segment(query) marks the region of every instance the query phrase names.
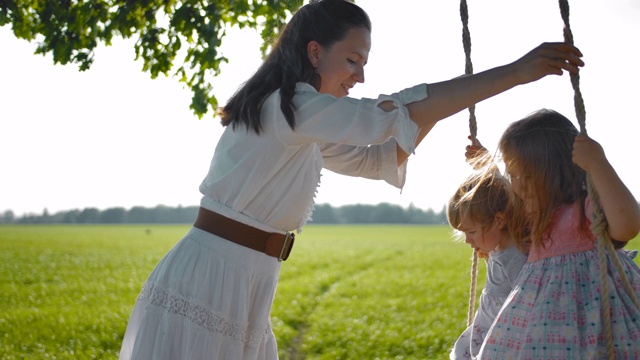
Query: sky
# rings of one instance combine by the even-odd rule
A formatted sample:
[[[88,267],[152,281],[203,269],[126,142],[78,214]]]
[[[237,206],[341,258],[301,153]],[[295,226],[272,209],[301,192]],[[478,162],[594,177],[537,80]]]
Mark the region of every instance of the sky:
[[[135,59],[134,40],[115,40],[111,46],[101,46],[96,52],[93,66],[81,73],[76,65],[54,65],[51,56],[34,55],[36,44],[14,38],[9,26],[0,27],[0,161],[0,213],[10,209],[18,216],[87,208],[185,206],[198,205],[201,195],[197,188],[207,172],[214,148],[223,128],[210,112],[200,120],[189,109],[191,92],[173,77],[152,78]],[[586,65],[580,72],[580,86],[585,103],[587,133],[603,146],[610,162],[638,200],[640,185],[636,145],[640,124],[638,63],[640,56],[640,4],[637,0],[570,1],[570,21],[575,44],[583,53]],[[372,50],[365,71],[366,83],[357,85],[349,96],[377,98],[378,94],[394,92],[416,84],[444,81],[465,73],[459,2],[448,0],[399,0],[392,3],[378,0],[357,0],[372,20]],[[469,113],[465,110],[439,122],[409,159],[406,183],[402,191],[383,182],[343,176],[324,170],[316,202],[334,205],[389,203],[439,211],[470,170],[463,157],[469,131]],[[513,62],[543,42],[563,41],[563,26],[557,0],[484,0],[468,2],[474,72]],[[557,109],[577,125],[569,76],[565,74],[519,86],[476,105],[479,140],[493,152],[506,125],[540,108]],[[260,37],[254,30],[234,30],[223,40],[222,53],[230,59],[219,76],[210,80],[221,106],[260,64]]]

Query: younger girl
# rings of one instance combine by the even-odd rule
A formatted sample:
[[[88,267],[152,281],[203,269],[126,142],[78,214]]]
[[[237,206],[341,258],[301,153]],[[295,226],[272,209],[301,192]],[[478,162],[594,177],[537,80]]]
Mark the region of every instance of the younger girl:
[[[617,359],[640,359],[640,310],[637,303],[640,293],[640,268],[620,250],[612,257],[607,255],[606,268],[601,268],[594,235],[589,228],[593,206],[585,188],[587,173],[600,198],[600,205],[607,218],[609,236],[622,243],[633,239],[640,230],[640,210],[636,200],[617,175],[598,143],[579,132],[568,119],[555,111],[543,109],[509,126],[500,141],[499,145],[512,186],[513,193],[523,202],[512,202],[516,206],[510,226],[521,231],[516,241],[530,244],[529,260],[523,267],[516,284],[491,328],[479,353],[480,359],[606,359],[608,354]],[[610,323],[605,323],[602,300],[609,300]],[[607,292],[603,293],[601,272],[606,272]],[[626,276],[633,290],[624,287],[621,277]],[[613,263],[620,263],[624,275],[619,273]]]
[[[447,218],[450,225],[464,236],[464,240],[482,256],[486,258],[486,283],[481,295],[478,309],[472,324],[463,332],[456,342],[450,354],[450,359],[473,359],[478,353],[486,334],[505,300],[513,288],[516,278],[527,258],[525,254],[518,249],[507,229],[507,209],[510,190],[508,181],[493,167],[487,172],[477,171],[466,179],[450,200],[447,207]],[[487,158],[486,150],[482,149],[475,154],[485,153],[479,159]],[[479,161],[477,156],[470,161]]]

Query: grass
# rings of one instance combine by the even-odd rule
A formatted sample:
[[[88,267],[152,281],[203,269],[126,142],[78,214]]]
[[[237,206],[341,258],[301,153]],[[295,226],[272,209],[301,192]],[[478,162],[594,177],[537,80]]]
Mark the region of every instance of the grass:
[[[449,231],[447,227],[419,226],[317,226],[305,231],[300,237],[305,247],[296,247],[290,263],[284,263],[272,318],[279,343],[282,359],[307,358],[311,359],[442,358],[463,327],[466,310],[470,250],[463,244],[452,243],[449,239]],[[308,232],[314,235],[308,239],[302,237]],[[453,304],[452,298],[458,300],[459,304]]]
[[[281,359],[439,359],[447,357],[448,350],[464,327],[467,312],[470,254],[469,246],[451,241],[449,229],[444,226],[332,226],[310,225],[298,236],[290,259],[283,264],[272,314],[272,325],[278,341]],[[188,231],[188,225],[71,226],[56,225],[52,226],[0,226],[0,359],[116,359],[126,324],[141,285],[157,262]],[[479,289],[484,280],[484,265],[480,266]]]

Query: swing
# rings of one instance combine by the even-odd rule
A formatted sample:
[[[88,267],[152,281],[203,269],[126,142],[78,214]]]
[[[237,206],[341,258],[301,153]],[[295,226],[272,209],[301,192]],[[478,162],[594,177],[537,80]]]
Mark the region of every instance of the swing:
[[[465,55],[465,75],[473,74],[473,67],[470,54],[471,54],[471,45],[470,32],[468,26],[468,9],[466,0],[461,0],[460,5],[460,14],[463,27],[462,36]],[[478,251],[474,248],[472,255],[471,283],[470,288],[469,304],[467,318],[467,327],[473,323],[474,318],[476,294],[478,267]],[[474,145],[477,141],[477,122],[475,114],[475,105],[471,105],[468,109],[469,113],[469,119],[470,139]]]
[[[636,307],[640,308],[640,304],[623,269],[615,249],[614,244],[607,230],[607,221],[603,210],[600,205],[599,196],[591,180],[590,176],[587,176],[587,191],[593,202],[593,219],[591,225],[591,230],[597,236],[596,243],[598,251],[600,269],[606,269],[600,272],[602,291],[603,294],[608,294],[609,290],[609,285],[607,279],[607,255],[608,253],[624,286],[625,290],[633,301]],[[581,133],[586,135],[587,133],[585,124],[586,120],[586,113],[584,103],[579,86],[579,73],[572,74],[570,76],[571,83],[574,90],[574,106]],[[612,337],[611,326],[610,302],[609,296],[602,296],[603,317],[605,326],[606,345],[607,355],[608,359],[615,359],[614,348]],[[573,36],[570,28],[569,19],[569,7],[568,0],[559,0],[561,14],[564,24],[564,41],[573,45]]]
[[[607,253],[610,258],[626,291],[636,307],[640,308],[640,304],[630,283],[622,267],[614,246],[621,248],[624,244],[611,239],[607,230],[607,221],[599,200],[599,196],[589,175],[586,182],[588,195],[592,200],[593,206],[593,219],[591,225],[591,231],[595,234],[600,268],[605,270],[600,272],[600,281],[602,288],[602,294],[609,294],[609,285],[607,279],[608,272],[607,267]],[[570,79],[574,93],[574,105],[581,134],[587,134],[585,123],[586,117],[584,102],[579,86],[579,73],[570,73]],[[470,54],[471,49],[470,34],[468,27],[468,9],[466,0],[461,0],[460,7],[460,13],[463,26],[463,43],[465,54],[465,75],[473,74]],[[611,324],[610,303],[609,296],[602,296],[602,308],[607,311],[602,311],[605,328],[607,359],[615,359]],[[473,321],[475,306],[478,263],[478,251],[474,249],[472,259],[471,280],[467,326],[471,325]],[[573,37],[569,22],[569,7],[568,0],[559,0],[560,11],[564,26],[563,33],[565,42],[573,45]],[[470,114],[469,125],[472,143],[477,142],[477,123],[475,113],[475,104],[468,108]]]

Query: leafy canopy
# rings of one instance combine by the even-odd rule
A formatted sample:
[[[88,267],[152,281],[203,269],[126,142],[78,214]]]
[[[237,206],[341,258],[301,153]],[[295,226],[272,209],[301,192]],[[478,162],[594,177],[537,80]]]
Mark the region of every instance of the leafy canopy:
[[[210,109],[214,111],[219,107],[210,80],[219,74],[221,63],[229,61],[218,50],[228,29],[234,26],[241,28],[249,27],[259,31],[264,42],[260,50],[265,54],[290,15],[302,5],[303,0],[75,0],[40,1],[35,0],[0,0],[0,26],[11,24],[15,37],[38,42],[35,54],[52,53],[54,64],[77,63],[81,71],[89,69],[93,61],[95,48],[102,42],[109,45],[114,37],[137,38],[135,45],[136,60],[143,59],[143,71],[148,71],[154,79],[160,74],[176,76],[192,90],[193,94],[190,108],[200,119]]]

